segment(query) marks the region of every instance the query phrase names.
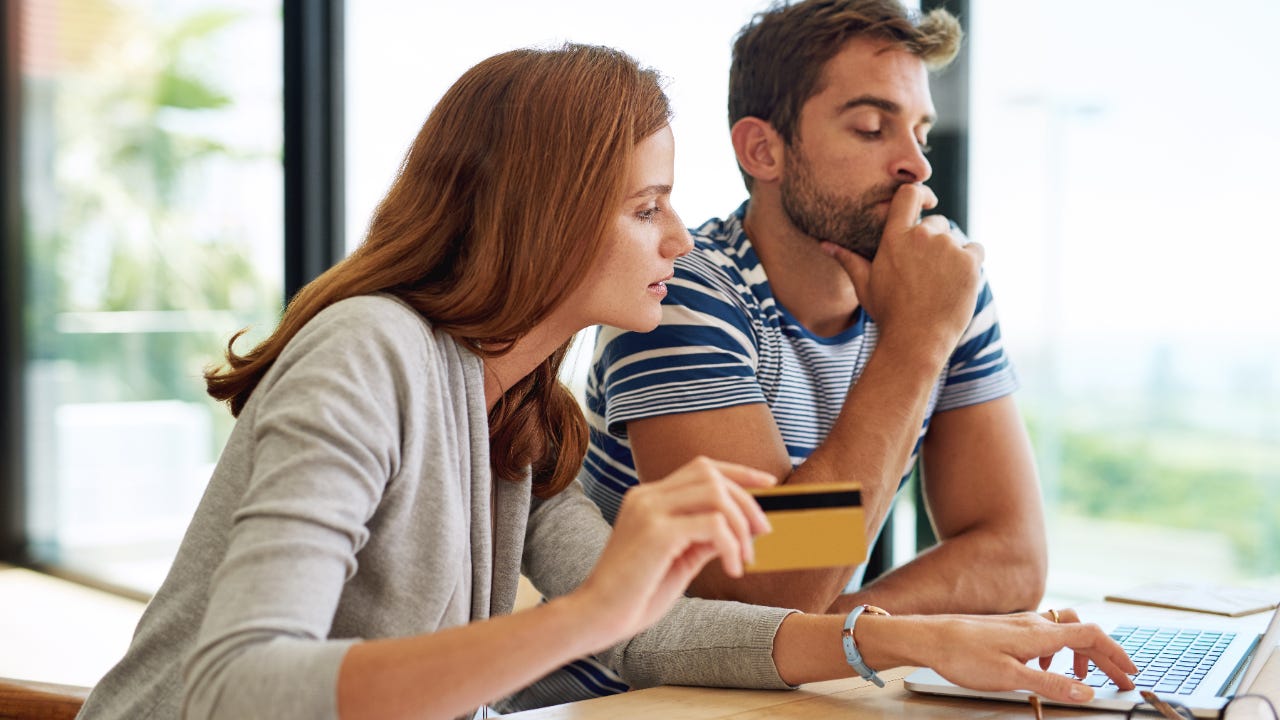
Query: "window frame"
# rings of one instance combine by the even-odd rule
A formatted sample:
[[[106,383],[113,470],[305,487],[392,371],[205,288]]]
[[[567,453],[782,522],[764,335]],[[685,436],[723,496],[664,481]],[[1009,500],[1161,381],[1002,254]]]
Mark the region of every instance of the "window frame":
[[[24,438],[22,418],[25,405],[22,384],[25,349],[22,318],[25,271],[21,214],[21,148],[19,133],[21,123],[19,66],[20,54],[18,24],[19,2],[5,2],[0,8],[0,34],[4,48],[0,55],[0,429],[0,561],[14,561],[25,555],[26,533]]]
[[[344,0],[282,0],[283,71],[284,289],[281,306],[303,286],[345,255],[344,225],[345,193],[343,170],[344,147],[343,40]],[[47,560],[34,554],[28,532],[25,417],[27,400],[23,388],[26,362],[24,321],[26,257],[23,216],[21,54],[20,19],[24,1],[0,4],[0,34],[4,49],[0,56],[0,322],[0,562],[41,568]]]

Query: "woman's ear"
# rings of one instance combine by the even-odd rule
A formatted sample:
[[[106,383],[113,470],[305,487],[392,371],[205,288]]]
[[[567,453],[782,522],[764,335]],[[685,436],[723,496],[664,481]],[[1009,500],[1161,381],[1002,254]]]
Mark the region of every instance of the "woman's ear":
[[[737,160],[742,169],[756,181],[765,183],[777,181],[781,176],[784,160],[784,151],[782,139],[769,123],[759,118],[749,116],[741,119],[734,124],[731,130],[731,137]]]

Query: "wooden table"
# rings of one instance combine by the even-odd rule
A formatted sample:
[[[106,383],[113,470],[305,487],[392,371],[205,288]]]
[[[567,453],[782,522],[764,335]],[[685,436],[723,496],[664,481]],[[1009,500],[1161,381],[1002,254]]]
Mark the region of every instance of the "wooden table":
[[[808,684],[795,691],[767,691],[665,686],[501,716],[511,720],[723,720],[787,720],[795,718],[845,718],[863,720],[886,718],[1024,720],[1035,717],[1029,704],[933,696],[914,693],[904,687],[903,680],[914,668],[897,668],[879,673],[887,683],[883,690],[859,678],[853,678]],[[1171,620],[1195,621],[1199,624],[1229,624],[1245,631],[1262,632],[1268,616],[1256,615],[1248,618],[1208,620],[1206,616],[1160,610]],[[1077,720],[1115,720],[1124,716],[1113,712],[1044,706],[1045,718],[1071,718]],[[1267,664],[1255,687],[1280,701],[1280,651],[1275,652]]]
[[[715,719],[752,720],[837,717],[864,720],[884,718],[968,718],[990,720],[1026,720],[1034,716],[1029,704],[949,698],[917,694],[904,689],[903,680],[913,668],[898,668],[880,673],[887,686],[881,689],[859,678],[853,678],[808,684],[795,691],[738,690],[665,686],[503,716],[512,720],[593,720],[607,718],[614,720],[708,720]],[[1044,716],[1082,719],[1117,720],[1114,713],[1086,711],[1044,706]]]

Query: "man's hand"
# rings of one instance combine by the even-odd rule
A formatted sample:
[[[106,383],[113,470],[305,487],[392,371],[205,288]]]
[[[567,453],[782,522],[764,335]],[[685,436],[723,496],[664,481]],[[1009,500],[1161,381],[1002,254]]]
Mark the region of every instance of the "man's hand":
[[[823,243],[823,249],[841,264],[852,280],[860,303],[880,327],[883,335],[911,333],[913,343],[950,351],[971,320],[980,286],[980,269],[984,254],[981,244],[963,241],[963,236],[953,231],[947,219],[938,215],[920,218],[921,211],[937,206],[937,198],[929,188],[918,184],[906,184],[899,187],[890,205],[884,233],[875,261],[871,261],[831,243]]]

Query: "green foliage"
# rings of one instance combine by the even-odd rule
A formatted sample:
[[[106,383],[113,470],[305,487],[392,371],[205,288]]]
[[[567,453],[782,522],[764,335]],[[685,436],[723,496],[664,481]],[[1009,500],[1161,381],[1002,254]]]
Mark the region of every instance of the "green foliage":
[[[1280,570],[1280,458],[1280,449],[1265,441],[1184,429],[1151,427],[1124,432],[1096,431],[1075,427],[1062,431],[1058,497],[1062,511],[1084,516],[1214,532],[1229,538],[1246,573],[1273,574]]]
[[[168,69],[158,77],[157,88],[156,105],[160,107],[169,107],[188,110],[214,109],[225,107],[231,104],[231,98],[213,88],[198,78],[183,75]]]
[[[74,386],[62,402],[170,399],[205,401],[200,370],[221,359],[229,333],[247,325],[271,326],[281,307],[280,277],[265,277],[254,264],[250,239],[236,229],[249,220],[220,223],[204,189],[232,162],[270,167],[280,161],[275,127],[264,130],[265,145],[253,147],[230,143],[217,132],[236,109],[232,94],[222,87],[229,65],[218,55],[222,35],[247,16],[237,12],[202,12],[161,25],[140,8],[88,0],[102,21],[99,32],[82,39],[55,78],[28,78],[28,124],[47,125],[44,149],[30,153],[38,163],[34,174],[50,183],[29,224],[26,320],[29,356],[34,361],[68,361],[75,369]],[[182,314],[171,329],[151,328],[141,332],[69,330],[63,320],[70,313],[115,313],[137,311]],[[210,317],[232,319],[210,326]]]

